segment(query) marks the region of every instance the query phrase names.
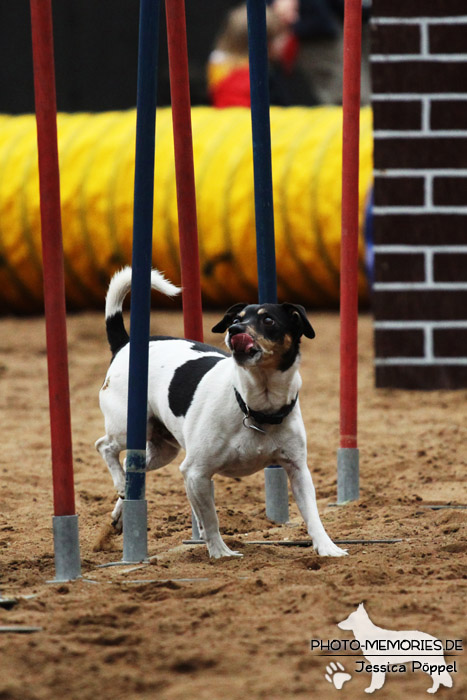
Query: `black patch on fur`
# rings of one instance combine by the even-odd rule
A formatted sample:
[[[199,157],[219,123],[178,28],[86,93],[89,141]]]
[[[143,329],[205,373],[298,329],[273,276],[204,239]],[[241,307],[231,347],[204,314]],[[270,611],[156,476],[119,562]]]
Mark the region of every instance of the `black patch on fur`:
[[[283,372],[287,370],[295,363],[296,359],[299,354],[300,342],[300,337],[293,337],[291,347],[282,355],[280,363],[278,369]]]
[[[168,398],[170,408],[175,416],[184,416],[188,411],[199,383],[206,373],[210,371],[218,362],[223,360],[224,357],[205,356],[198,359],[188,361],[176,369],[170,384]]]
[[[197,341],[193,341],[181,338],[174,337],[168,336],[151,336],[150,341],[178,340],[182,340],[190,344],[190,349],[199,352],[204,353],[208,353],[215,352],[226,357],[230,357],[230,354],[222,349]]]
[[[108,340],[113,358],[117,353],[117,352],[129,342],[129,337],[124,325],[123,316],[121,312],[119,312],[114,315],[106,319],[106,328]]]
[[[124,326],[123,315],[119,313],[106,319],[107,335],[112,354],[112,361],[115,356],[130,340],[129,336]],[[191,349],[197,352],[204,353],[210,353],[215,352],[224,357],[230,357],[230,354],[222,349],[203,343],[170,336],[156,336],[149,337],[150,342],[170,340],[180,340],[188,343]]]

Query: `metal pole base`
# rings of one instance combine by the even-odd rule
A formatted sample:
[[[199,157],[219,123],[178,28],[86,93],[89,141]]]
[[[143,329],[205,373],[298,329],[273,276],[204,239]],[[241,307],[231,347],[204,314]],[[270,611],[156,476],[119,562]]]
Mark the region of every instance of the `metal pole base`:
[[[288,488],[287,475],[285,471],[281,466],[273,465],[264,469],[265,480],[266,516],[275,523],[284,523],[288,522],[289,516]]]
[[[340,504],[350,501],[358,500],[359,496],[359,452],[358,448],[339,448],[337,452],[337,503]]]
[[[123,502],[123,561],[130,563],[138,563],[146,560],[148,555],[147,532],[147,501],[143,499],[137,500],[129,500],[125,499]]]
[[[81,570],[79,546],[78,519],[77,515],[69,516],[53,516],[53,530],[56,578],[53,581],[60,582],[74,580],[81,576]]]

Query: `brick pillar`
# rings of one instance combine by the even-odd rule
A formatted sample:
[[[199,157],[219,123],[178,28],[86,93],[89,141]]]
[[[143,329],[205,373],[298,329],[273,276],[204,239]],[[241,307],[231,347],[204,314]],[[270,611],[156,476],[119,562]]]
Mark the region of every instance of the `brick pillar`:
[[[375,205],[374,210],[375,278],[373,302],[374,311],[376,383],[378,387],[430,389],[467,387],[467,0],[373,0],[372,47],[372,77],[374,124]]]

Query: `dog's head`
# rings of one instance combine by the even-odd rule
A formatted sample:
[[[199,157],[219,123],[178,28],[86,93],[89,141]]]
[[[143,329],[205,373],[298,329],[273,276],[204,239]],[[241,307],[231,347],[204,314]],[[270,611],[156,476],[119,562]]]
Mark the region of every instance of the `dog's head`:
[[[235,361],[242,366],[257,366],[284,371],[293,365],[299,352],[300,339],[302,335],[311,338],[315,338],[315,333],[306,315],[304,307],[300,305],[287,303],[279,304],[253,304],[249,305],[240,303],[229,308],[221,321],[212,328],[213,333],[222,333],[227,331],[226,344],[233,354]]]
[[[361,625],[363,621],[368,619],[368,615],[364,607],[363,602],[358,606],[357,610],[352,613],[344,620],[338,623],[337,625],[340,629],[344,630],[357,631]]]

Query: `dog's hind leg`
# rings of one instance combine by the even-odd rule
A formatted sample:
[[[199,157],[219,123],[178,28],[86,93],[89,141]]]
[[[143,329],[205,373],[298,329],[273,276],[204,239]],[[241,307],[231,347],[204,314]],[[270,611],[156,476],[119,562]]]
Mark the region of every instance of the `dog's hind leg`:
[[[118,498],[114,509],[112,513],[112,524],[118,533],[122,531],[122,502],[125,495],[125,473],[119,459],[120,453],[126,446],[116,439],[110,439],[106,434],[95,443],[96,448],[106,463],[111,475]]]
[[[212,494],[210,476],[204,475],[191,463],[186,460],[179,466],[184,478],[187,495],[196,517],[200,526],[200,534],[206,543],[210,557],[217,558],[225,556],[243,556],[238,552],[229,549],[222,539],[219,530],[219,524]]]
[[[176,441],[172,434],[156,419],[151,419],[148,424],[148,441],[146,447],[146,468],[148,471],[158,469],[168,464],[176,457],[180,450],[180,446]]]
[[[306,463],[298,465],[293,463],[285,463],[284,466],[288,474],[294,498],[305,522],[308,533],[312,539],[314,548],[320,556],[342,556],[347,554],[347,552],[334,544],[326,532],[320,518],[316,502],[315,490],[310,472]]]

